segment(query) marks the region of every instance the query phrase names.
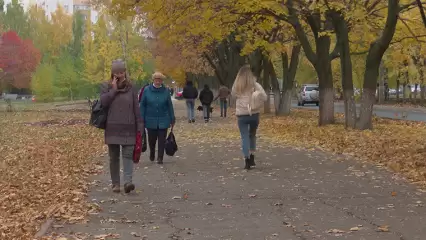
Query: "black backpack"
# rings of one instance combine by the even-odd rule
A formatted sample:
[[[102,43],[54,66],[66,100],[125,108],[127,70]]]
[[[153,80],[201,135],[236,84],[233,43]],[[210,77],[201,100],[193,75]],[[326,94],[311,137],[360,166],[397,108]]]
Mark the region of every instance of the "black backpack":
[[[94,100],[92,106],[90,120],[89,124],[97,128],[101,129],[105,129],[106,127],[107,118],[108,112],[108,108],[103,107],[100,100]]]

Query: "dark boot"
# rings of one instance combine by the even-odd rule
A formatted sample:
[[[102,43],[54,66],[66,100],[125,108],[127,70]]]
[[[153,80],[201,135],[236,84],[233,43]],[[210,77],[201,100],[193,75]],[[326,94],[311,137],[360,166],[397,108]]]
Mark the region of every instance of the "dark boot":
[[[192,123],[195,123],[195,119],[192,119]]]
[[[124,189],[125,193],[129,193],[135,189],[135,185],[132,183],[128,183],[124,184]]]
[[[256,166],[255,161],[255,156],[252,154],[250,154],[250,166]]]
[[[154,161],[155,159],[155,153],[153,154],[150,153],[149,159],[151,160],[149,161]]]
[[[245,169],[249,170],[251,166],[250,165],[250,158],[245,158],[245,165],[244,169]]]
[[[163,164],[163,157],[158,157],[157,160],[158,165],[159,164]]]

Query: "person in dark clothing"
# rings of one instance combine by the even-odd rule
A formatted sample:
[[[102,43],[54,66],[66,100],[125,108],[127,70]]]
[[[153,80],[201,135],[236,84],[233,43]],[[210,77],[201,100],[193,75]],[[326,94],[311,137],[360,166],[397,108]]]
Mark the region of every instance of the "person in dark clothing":
[[[223,85],[221,86],[220,86],[217,97],[212,101],[216,101],[219,97],[220,103],[220,108],[221,112],[220,117],[226,117],[227,115],[227,103],[229,96],[231,93],[231,92],[228,87],[227,87]]]
[[[111,78],[101,85],[101,90],[100,99],[102,106],[108,108],[108,115],[105,132],[104,131],[105,142],[108,146],[110,166],[110,172],[112,184],[112,191],[116,193],[120,192],[120,155],[122,160],[123,168],[124,192],[128,193],[134,190],[135,186],[132,181],[134,161],[133,160],[133,153],[136,142],[137,133],[143,130],[144,126],[138,106],[136,89],[126,74],[126,67],[123,60],[117,59],[112,62],[111,71]]]
[[[203,108],[203,113],[204,119],[206,123],[209,121],[210,117],[210,111],[211,105],[213,101],[214,97],[213,93],[210,89],[208,85],[207,84],[203,87],[205,88],[200,92],[200,94],[199,98]]]
[[[198,90],[193,86],[193,82],[191,81],[187,81],[182,93],[182,96],[186,101],[187,110],[188,122],[191,123],[195,122],[195,116],[194,112],[195,106],[195,100],[197,99],[198,95]]]

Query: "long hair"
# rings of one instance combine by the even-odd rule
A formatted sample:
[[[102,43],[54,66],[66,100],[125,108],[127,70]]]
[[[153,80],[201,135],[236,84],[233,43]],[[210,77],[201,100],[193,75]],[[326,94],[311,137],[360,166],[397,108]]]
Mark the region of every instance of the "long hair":
[[[256,77],[255,76],[251,70],[250,65],[247,64],[240,68],[240,69],[237,75],[232,88],[233,88],[234,93],[238,96],[238,95],[242,95],[247,92],[252,90],[255,86],[256,81]]]

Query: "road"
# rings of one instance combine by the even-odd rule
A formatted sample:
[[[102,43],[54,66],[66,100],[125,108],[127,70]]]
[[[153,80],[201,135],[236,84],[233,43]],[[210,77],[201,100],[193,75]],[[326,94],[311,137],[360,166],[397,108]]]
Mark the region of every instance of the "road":
[[[412,108],[407,108],[388,106],[379,106],[375,105],[373,109],[373,113],[378,117],[394,119],[408,120],[413,121],[426,122],[426,109],[418,108],[420,109]],[[320,108],[313,104],[307,104],[304,106],[297,106],[297,101],[292,101],[292,108],[310,109],[314,109],[318,110]],[[335,102],[335,113],[344,113],[344,108],[343,103],[339,102]],[[360,104],[357,104],[357,111],[359,112]]]

